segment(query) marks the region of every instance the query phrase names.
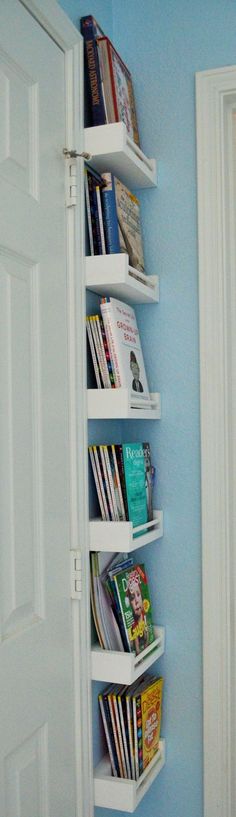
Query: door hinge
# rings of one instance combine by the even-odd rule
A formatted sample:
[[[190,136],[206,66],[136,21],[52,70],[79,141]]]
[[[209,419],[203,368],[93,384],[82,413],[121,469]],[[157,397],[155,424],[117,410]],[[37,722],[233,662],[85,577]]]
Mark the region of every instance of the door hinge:
[[[76,159],[74,158],[66,161],[65,172],[66,199],[66,206],[69,207],[77,205],[77,170]]]
[[[70,550],[71,568],[71,598],[74,599],[81,600],[82,590],[82,578],[81,555],[81,550]]]

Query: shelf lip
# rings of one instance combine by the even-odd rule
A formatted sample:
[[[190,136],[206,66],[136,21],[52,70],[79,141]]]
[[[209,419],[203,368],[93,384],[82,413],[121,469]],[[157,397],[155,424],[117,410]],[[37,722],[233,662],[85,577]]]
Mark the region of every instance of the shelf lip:
[[[165,741],[162,737],[159,742],[159,749],[149,765],[144,771],[142,775],[138,781],[112,777],[111,773],[109,757],[105,756],[94,770],[94,786],[95,806],[106,808],[114,809],[114,803],[117,810],[132,813],[133,813],[142,799],[165,764]]]
[[[106,255],[87,256],[85,261],[86,267],[86,288],[91,290],[102,296],[113,296],[132,303],[155,303],[159,301],[159,279],[157,275],[145,275],[131,266],[129,260],[127,253],[115,253]]]
[[[119,552],[122,544],[122,552],[130,552],[135,550],[159,539],[163,536],[163,511],[154,509],[153,514],[152,526],[140,536],[134,538],[135,530],[131,521],[126,521],[115,522],[111,521],[103,521],[100,519],[89,520],[89,547],[91,551]]]
[[[91,666],[92,680],[106,682],[111,682],[130,685],[152,666],[155,661],[159,659],[164,652],[165,648],[165,628],[154,624],[155,637],[155,641],[144,650],[140,655],[136,656],[134,654],[120,651],[103,650],[98,644],[92,646],[91,653]]]
[[[123,122],[116,123],[85,128],[85,151],[91,155],[89,162],[93,166],[100,172],[106,172],[110,171],[123,181],[128,186],[135,188],[156,187],[157,182],[156,165],[155,159],[147,157],[139,147],[128,136],[126,127]]]
[[[150,393],[150,397],[154,407],[147,407],[143,401],[136,398],[136,406],[130,406],[130,396],[128,388],[102,389],[87,389],[88,419],[144,419],[153,420],[160,419],[161,415],[160,397],[160,393]]]

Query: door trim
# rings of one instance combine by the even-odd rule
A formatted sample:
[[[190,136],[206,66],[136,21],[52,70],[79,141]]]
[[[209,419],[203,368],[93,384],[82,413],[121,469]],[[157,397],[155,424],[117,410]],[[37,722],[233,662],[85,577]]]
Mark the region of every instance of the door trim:
[[[234,783],[232,726],[233,706],[233,673],[231,650],[233,597],[231,583],[234,566],[232,545],[233,541],[232,496],[234,475],[232,465],[231,377],[229,348],[231,327],[230,280],[235,273],[236,254],[231,212],[233,143],[232,111],[236,105],[236,66],[199,73],[196,76],[197,110],[198,217],[199,265],[200,357],[201,425],[202,569],[203,593],[203,673],[204,707],[204,789],[205,817],[233,817],[233,787]]]
[[[70,542],[68,544],[68,570],[69,568],[69,550],[81,549],[83,587],[81,601],[71,600],[73,637],[74,695],[75,784],[76,788],[76,817],[94,817],[92,749],[91,701],[90,640],[89,547],[87,479],[87,394],[86,371],[86,336],[85,321],[81,319],[85,312],[84,195],[84,182],[83,159],[77,159],[77,205],[67,209],[67,272],[68,294],[68,349],[69,395],[70,474],[71,530]],[[83,39],[80,33],[74,26],[55,0],[19,0],[34,17],[65,54],[66,118],[66,126],[65,147],[81,152],[83,148],[84,130],[83,89]],[[62,155],[62,161],[67,161]]]

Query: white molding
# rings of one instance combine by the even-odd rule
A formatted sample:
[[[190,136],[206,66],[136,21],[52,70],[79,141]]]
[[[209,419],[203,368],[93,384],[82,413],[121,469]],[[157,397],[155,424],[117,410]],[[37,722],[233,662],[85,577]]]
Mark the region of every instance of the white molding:
[[[232,800],[232,720],[233,716],[231,658],[231,603],[230,580],[233,569],[231,493],[232,489],[231,435],[229,350],[230,336],[230,296],[229,289],[231,273],[235,276],[235,253],[233,232],[230,228],[230,167],[232,139],[232,109],[236,104],[236,66],[200,73],[196,75],[197,108],[198,202],[200,347],[202,504],[203,652],[204,716],[204,783],[205,817],[233,817],[234,807]]]
[[[70,48],[77,44],[79,40],[83,41],[80,33],[75,27],[67,16],[55,0],[19,0],[35,18],[62,50],[65,52]]]
[[[90,644],[89,543],[87,481],[84,477],[87,467],[87,399],[85,353],[86,343],[86,332],[85,323],[81,319],[81,314],[85,314],[85,305],[84,210],[83,205],[84,195],[83,162],[80,158],[77,162],[78,176],[78,205],[67,209],[67,267],[68,289],[68,342],[70,461],[71,533],[68,549],[75,550],[80,546],[82,561],[82,577],[83,585],[81,602],[72,601],[73,654],[74,670],[74,700],[75,704],[74,723],[75,755],[76,817],[93,817],[94,811],[91,714],[91,691]],[[83,119],[83,38],[64,13],[55,0],[20,0],[65,54],[66,122],[66,147],[82,151],[84,135]]]

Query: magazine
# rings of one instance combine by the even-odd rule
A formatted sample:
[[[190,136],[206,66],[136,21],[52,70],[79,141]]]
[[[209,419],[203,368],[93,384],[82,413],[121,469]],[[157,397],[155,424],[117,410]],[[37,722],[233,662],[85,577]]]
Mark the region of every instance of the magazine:
[[[117,595],[130,652],[134,652],[137,655],[153,642],[155,638],[152,617],[152,610],[147,576],[145,570],[144,564],[135,564],[113,576],[113,580],[115,584]]]

